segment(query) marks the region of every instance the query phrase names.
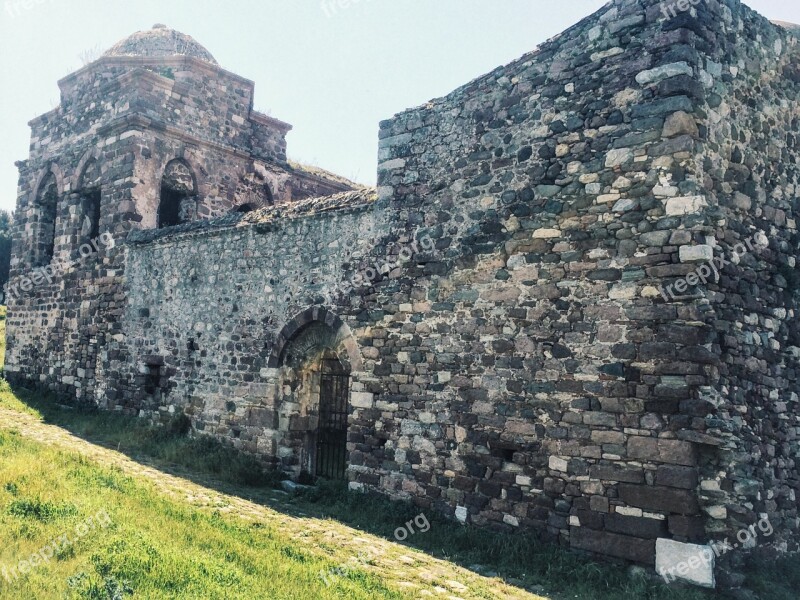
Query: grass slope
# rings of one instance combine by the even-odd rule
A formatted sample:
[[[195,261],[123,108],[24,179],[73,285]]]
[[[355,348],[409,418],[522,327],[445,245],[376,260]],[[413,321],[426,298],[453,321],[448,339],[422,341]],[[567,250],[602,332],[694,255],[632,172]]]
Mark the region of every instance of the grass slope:
[[[247,523],[234,517],[194,509],[163,498],[153,486],[71,455],[22,438],[19,434],[0,431],[0,529],[2,533],[0,564],[7,569],[0,584],[1,598],[121,598],[134,590],[138,598],[249,598],[264,597],[287,599],[312,598],[402,598],[375,577],[357,568],[327,584],[319,575],[337,567],[345,557],[335,560],[295,547],[280,530],[258,523]],[[59,548],[52,558],[10,584],[5,578],[21,557],[29,557],[66,533],[73,543]],[[110,524],[85,531],[84,522],[106,510]]]

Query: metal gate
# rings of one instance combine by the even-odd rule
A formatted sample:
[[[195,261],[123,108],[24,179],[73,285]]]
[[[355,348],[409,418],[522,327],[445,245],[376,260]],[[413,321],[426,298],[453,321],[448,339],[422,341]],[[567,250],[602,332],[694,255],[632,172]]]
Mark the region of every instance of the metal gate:
[[[347,466],[347,435],[348,413],[349,375],[345,373],[339,361],[326,359],[323,363],[320,384],[320,394],[319,427],[317,435],[316,458],[316,476],[331,479],[344,479]]]

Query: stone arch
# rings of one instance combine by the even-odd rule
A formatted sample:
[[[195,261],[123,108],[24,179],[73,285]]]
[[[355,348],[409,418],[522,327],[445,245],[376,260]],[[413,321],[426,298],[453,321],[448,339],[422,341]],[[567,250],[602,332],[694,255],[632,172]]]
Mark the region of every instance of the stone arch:
[[[55,179],[59,196],[63,194],[65,190],[65,185],[64,176],[59,166],[55,163],[50,163],[48,167],[40,172],[34,184],[32,197],[35,199],[39,196],[42,186],[46,178],[51,174]]]
[[[86,151],[80,160],[75,170],[73,180],[73,190],[79,190],[83,188],[96,187],[100,187],[99,174],[99,163],[101,154],[97,147]],[[94,177],[95,173],[89,172],[96,167],[96,180],[87,181],[87,172],[90,177]]]
[[[268,182],[261,185],[253,186],[247,183],[241,183],[237,188],[235,195],[235,199],[236,205],[233,210],[237,212],[244,212],[241,207],[251,207],[251,211],[274,205],[274,197]]]
[[[40,174],[34,187],[33,204],[31,214],[31,219],[34,227],[35,235],[33,242],[33,265],[37,267],[49,265],[54,256],[57,231],[58,213],[60,200],[64,190],[64,181],[63,174],[56,164],[52,164]]]
[[[195,219],[197,215],[198,187],[194,170],[184,158],[174,158],[165,167],[161,180],[159,206],[157,217],[157,227],[160,228],[178,225],[189,222]]]
[[[246,170],[238,182],[233,197],[234,211],[242,212],[241,207],[254,207],[253,210],[275,205],[275,200],[272,178],[264,165],[254,161]]]
[[[259,207],[255,203],[249,202],[235,207],[233,212],[241,213],[245,214],[257,210]]]
[[[264,197],[264,201],[265,205],[272,206],[274,205],[274,196],[271,188],[269,184],[265,183],[262,188]]]
[[[274,345],[269,364],[276,372],[278,431],[282,469],[300,478],[305,474],[312,477],[344,478],[349,464],[348,432],[353,382],[358,380],[357,373],[362,367],[362,362],[353,337],[348,327],[339,317],[321,307],[313,307],[299,314],[284,327]]]
[[[346,359],[348,368],[352,371],[361,371],[363,367],[363,361],[354,338],[348,326],[335,314],[322,307],[310,307],[297,315],[286,324],[279,334],[274,344],[268,363],[269,368],[279,368],[284,362],[288,343],[305,327],[314,322],[319,322],[323,323],[336,333],[337,339],[341,341],[341,347],[344,351],[344,356],[340,357]]]

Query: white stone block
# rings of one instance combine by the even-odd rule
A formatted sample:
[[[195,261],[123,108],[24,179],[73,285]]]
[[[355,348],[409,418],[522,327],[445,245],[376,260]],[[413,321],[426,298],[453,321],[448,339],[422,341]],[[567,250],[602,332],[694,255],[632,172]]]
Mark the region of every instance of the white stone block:
[[[678,542],[660,537],[656,543],[656,572],[670,582],[679,579],[699,586],[711,588],[715,587],[714,569],[715,561],[715,554],[712,548],[706,545],[701,545]]]
[[[515,527],[519,526],[519,522],[517,518],[512,515],[505,514],[503,518],[503,522],[507,524]]]
[[[670,198],[666,203],[666,212],[667,216],[680,216],[699,212],[703,207],[708,206],[704,196],[691,196]]]
[[[725,506],[719,505],[715,505],[713,506],[709,506],[704,508],[705,511],[711,518],[719,520],[725,520],[727,517],[727,510]]]
[[[636,283],[623,283],[612,286],[609,292],[609,298],[616,300],[629,300],[635,298],[637,287]]]
[[[618,506],[614,509],[616,513],[621,515],[637,517],[642,517],[643,513],[642,509],[634,507],[628,507]]]
[[[649,70],[643,71],[637,74],[636,79],[637,83],[643,86],[660,81],[664,79],[674,77],[680,75],[686,75],[693,76],[693,69],[685,62],[677,62],[665,65]]]
[[[623,148],[621,149],[613,149],[608,152],[606,156],[605,166],[608,168],[619,166],[632,159],[634,155],[632,150],[628,148]]]
[[[679,247],[679,255],[681,263],[694,262],[709,262],[713,260],[714,255],[713,248],[709,245],[703,245],[687,246],[689,245]]]
[[[568,461],[564,459],[554,456],[549,457],[549,465],[550,469],[557,471],[566,472],[568,467]]]
[[[466,522],[468,515],[468,511],[467,507],[461,506],[457,506],[455,512],[455,516],[458,521],[462,523]]]
[[[557,229],[552,229],[542,228],[534,231],[532,237],[535,239],[545,239],[556,238],[561,236],[561,231]]]
[[[374,399],[374,394],[366,392],[352,392],[350,400],[353,407],[358,408],[363,408],[367,409],[373,407]]]
[[[604,51],[593,53],[590,57],[591,62],[596,62],[624,53],[624,50],[620,47],[615,47]]]
[[[401,433],[404,435],[420,435],[422,432],[422,427],[420,423],[416,421],[409,419],[405,419],[401,421]]]
[[[626,212],[632,209],[636,206],[636,201],[632,199],[624,198],[616,202],[612,209],[613,212]]]
[[[407,162],[403,159],[393,159],[379,164],[379,170],[384,171],[394,170],[404,168]]]

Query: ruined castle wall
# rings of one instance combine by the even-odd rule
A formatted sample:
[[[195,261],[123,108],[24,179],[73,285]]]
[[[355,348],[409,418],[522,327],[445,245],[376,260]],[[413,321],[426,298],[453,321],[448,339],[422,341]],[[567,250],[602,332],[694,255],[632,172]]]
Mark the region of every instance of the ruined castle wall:
[[[185,157],[192,164],[199,187],[197,219],[224,214],[247,201],[266,198],[265,186],[269,186],[276,201],[289,200],[289,174],[278,166],[254,160],[245,151],[212,142],[198,143],[190,134],[176,129],[152,131],[144,113],[186,114],[193,127],[216,131],[211,123],[231,122],[242,132],[229,141],[245,144],[250,130],[233,118],[249,101],[245,88],[253,84],[244,79],[232,93],[231,105],[205,102],[178,97],[176,90],[190,93],[187,74],[177,71],[176,81],[113,64],[106,69],[95,66],[62,83],[62,106],[32,121],[31,153],[29,159],[19,163],[20,177],[9,288],[7,296],[9,332],[6,367],[9,377],[33,382],[70,398],[93,402],[103,398],[106,387],[104,376],[111,358],[103,350],[107,341],[119,334],[119,311],[126,300],[119,283],[125,278],[121,246],[131,229],[154,226],[163,169],[171,159]],[[112,234],[118,245],[115,249],[100,247],[86,261],[78,261],[81,244],[81,178],[93,162],[96,166],[96,185],[101,188],[100,232]],[[42,210],[36,196],[51,173],[57,184],[56,230],[53,257],[46,279],[33,270],[40,258]],[[213,93],[210,72],[201,71],[200,79],[208,94]],[[176,67],[185,63],[182,59],[174,62]]]
[[[189,163],[197,182],[197,208],[190,217],[200,220],[222,215],[243,204],[265,204],[270,196],[279,203],[291,200],[290,172],[270,160],[285,161],[285,133],[289,125],[255,114],[251,121],[253,83],[199,61],[179,57],[161,60],[105,57],[59,82],[62,94],[60,107],[32,121],[30,157],[19,163],[20,177],[9,290],[9,343],[6,369],[10,377],[34,382],[75,400],[95,402],[103,399],[107,386],[104,375],[110,361],[121,358],[104,352],[106,342],[118,336],[120,309],[126,300],[119,283],[125,279],[121,246],[132,229],[155,227],[162,175],[168,162],[179,157]],[[82,204],[85,171],[92,170],[92,187],[101,189],[99,231],[113,235],[117,248],[98,248],[84,262],[79,260],[85,220]],[[38,271],[49,236],[42,234],[43,209],[36,198],[51,176],[56,182],[55,244],[45,278]],[[253,140],[257,147],[257,161],[250,152]]]
[[[146,78],[137,78],[137,95],[132,101],[132,107],[139,113],[166,125],[178,128],[183,132],[201,139],[241,148],[249,148],[251,130],[248,119],[252,102],[253,86],[252,82],[222,75],[212,70],[206,72],[202,69],[189,69],[181,70],[177,67],[166,72],[161,68],[160,77]]]
[[[107,69],[97,67],[82,71],[62,82],[62,104],[56,109],[32,121],[31,154],[20,169],[21,181],[18,217],[18,257],[31,257],[35,220],[32,212],[37,183],[48,168],[54,164],[59,176],[59,191],[64,197],[60,208],[57,253],[64,251],[74,223],[65,217],[71,207],[66,195],[76,190],[86,154],[95,153],[104,172],[103,187],[131,176],[132,164],[125,163],[126,174],[114,166],[120,162],[109,150],[121,135],[133,135],[125,125],[109,127],[112,122],[123,117],[139,119],[150,117],[165,125],[178,128],[159,138],[164,141],[150,149],[140,148],[145,160],[149,152],[182,154],[187,145],[200,157],[218,161],[197,178],[208,183],[205,190],[210,206],[216,206],[215,196],[223,195],[221,208],[200,211],[209,214],[228,209],[235,203],[237,183],[251,167],[248,152],[251,135],[248,117],[252,98],[252,82],[232,76],[217,79],[216,70],[206,66],[195,72],[177,69],[186,67],[183,60],[174,61],[174,67],[163,67],[161,75],[170,75],[173,79],[153,74],[141,67],[135,70],[126,63],[140,64],[133,58],[121,65],[111,62]],[[261,158],[270,160],[269,147],[278,157],[284,154],[273,137],[272,143],[259,146]],[[109,209],[103,213],[128,216],[114,204],[106,203]],[[192,136],[211,142],[199,148]],[[280,188],[278,174],[276,169],[273,184]],[[231,150],[238,147],[240,156]],[[213,143],[225,146],[215,148]]]
[[[711,373],[706,365],[712,333],[696,301],[665,304],[659,289],[662,280],[694,269],[680,260],[678,245],[694,243],[703,183],[697,158],[698,72],[682,58],[698,41],[694,31],[662,20],[656,4],[622,1],[613,3],[525,57],[419,109],[404,113],[381,125],[379,194],[400,223],[419,224],[438,242],[438,260],[426,265],[425,277],[383,290],[378,299],[411,307],[371,331],[381,344],[375,373],[383,377],[377,399],[392,409],[354,411],[365,432],[374,420],[390,440],[361,445],[354,457],[358,481],[441,508],[462,519],[506,529],[533,528],[574,547],[644,562],[653,562],[657,537],[697,541],[705,534],[697,496],[699,443],[690,435],[695,422],[682,417]]]
[[[252,135],[250,141],[250,147],[254,156],[262,159],[268,158],[284,164],[287,160],[287,148],[286,135],[288,127],[285,124],[280,128],[270,122],[269,118],[265,119],[260,114],[251,111],[250,120],[252,131]]]
[[[705,90],[705,139],[699,153],[703,161],[704,193],[708,206],[705,233],[715,240],[715,254],[731,262],[723,267],[719,261],[721,276],[704,288],[689,290],[706,297],[712,313],[714,370],[711,389],[701,391],[699,404],[689,414],[696,420],[704,419],[707,433],[724,441],[720,449],[703,464],[700,500],[710,517],[709,530],[720,536],[730,535],[768,516],[776,532],[771,541],[793,542],[798,525],[798,412],[800,329],[797,319],[800,283],[797,273],[798,241],[797,220],[800,207],[800,49],[797,39],[736,1],[703,6],[693,22],[705,41],[699,79]]]
[[[282,169],[270,164],[254,160],[244,153],[238,153],[219,146],[188,144],[178,137],[143,128],[137,135],[139,145],[136,155],[134,196],[136,200],[136,211],[141,217],[141,229],[156,229],[158,208],[160,203],[162,179],[168,164],[175,159],[182,159],[194,175],[196,190],[195,208],[189,218],[193,220],[219,217],[244,204],[266,205],[270,196],[277,202],[291,201],[290,174]]]
[[[352,186],[350,183],[338,178],[332,180],[322,176],[300,170],[295,170],[288,179],[285,184],[289,194],[292,199],[301,199],[322,197],[339,193],[350,190]]]
[[[278,381],[268,362],[281,329],[309,306],[326,303],[324,297],[336,298],[349,264],[368,255],[382,225],[369,204],[343,210],[250,225],[172,234],[128,246],[126,263],[128,304],[122,317],[125,351],[113,366],[115,391],[109,405],[130,408],[158,420],[166,420],[178,410],[190,415],[196,429],[231,440],[239,447],[269,460],[277,455],[279,394]],[[148,394],[144,383],[148,365],[159,367],[161,379],[157,393]],[[357,321],[347,320],[353,331],[358,329]]]

